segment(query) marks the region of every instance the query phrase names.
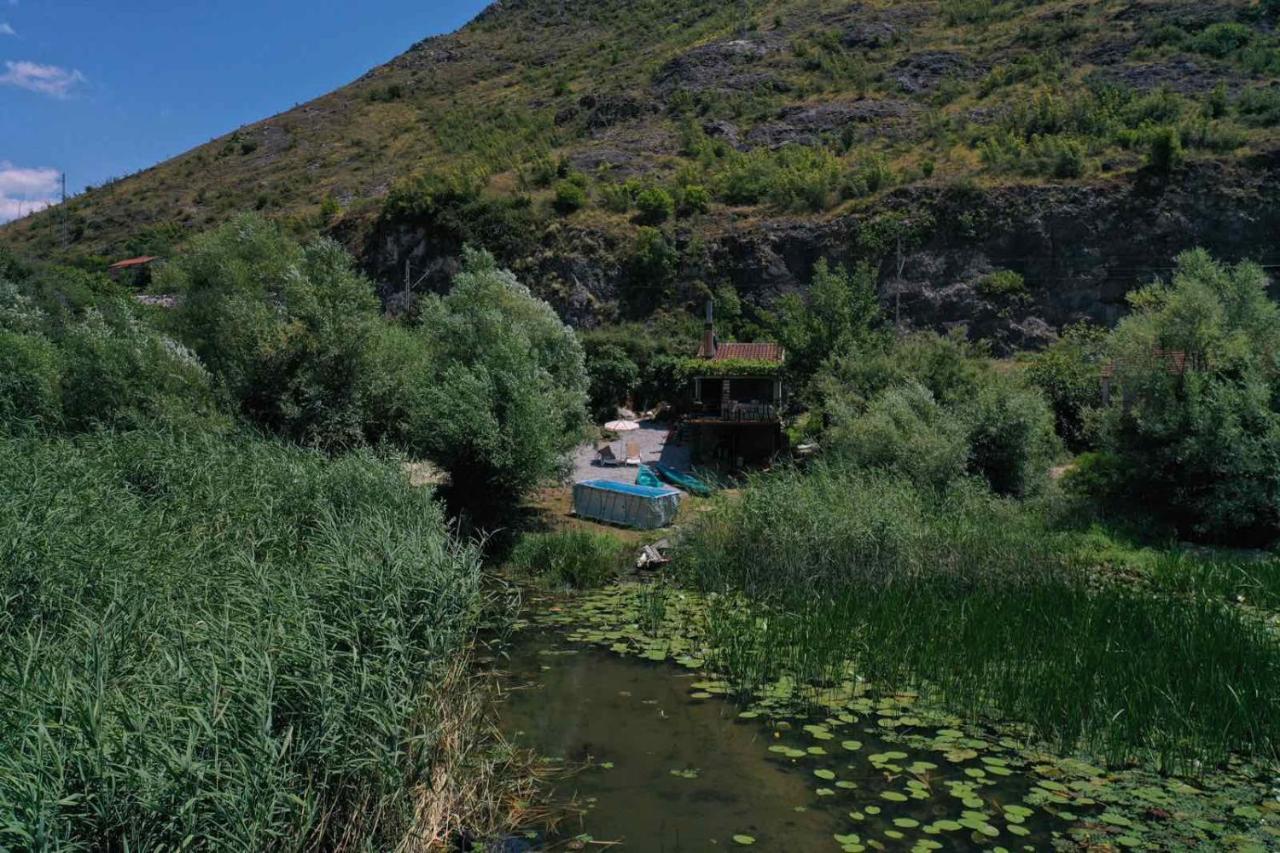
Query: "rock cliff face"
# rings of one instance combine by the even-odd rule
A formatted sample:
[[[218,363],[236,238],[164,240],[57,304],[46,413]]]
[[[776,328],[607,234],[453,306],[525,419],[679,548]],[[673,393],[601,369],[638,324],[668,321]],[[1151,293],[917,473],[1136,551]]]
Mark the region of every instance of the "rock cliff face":
[[[816,260],[875,265],[888,311],[906,325],[942,329],[960,325],[1003,350],[1044,344],[1061,326],[1082,319],[1114,323],[1129,289],[1167,270],[1178,252],[1199,245],[1224,258],[1276,262],[1280,173],[1280,11],[1256,0],[1053,0],[993,3],[946,0],[773,0],[769,4],[696,0],[502,0],[456,33],[429,38],[341,89],[0,230],[0,244],[37,257],[66,256],[89,267],[132,255],[171,255],[193,236],[244,210],[257,210],[303,237],[332,233],[360,258],[392,310],[411,309],[416,293],[447,288],[465,242],[488,248],[577,325],[643,318],[654,309],[698,308],[708,292],[732,285],[745,305],[767,307],[782,294],[805,288]],[[640,210],[656,196],[671,199],[658,215]]]
[[[1125,295],[1134,288],[1168,272],[1177,253],[1203,245],[1220,258],[1280,264],[1280,152],[1273,152],[1233,169],[1208,161],[1166,178],[1145,175],[1079,185],[1020,184],[991,188],[917,185],[892,191],[869,210],[834,218],[782,217],[718,222],[696,234],[676,228],[671,241],[681,260],[662,297],[667,303],[695,306],[709,287],[731,284],[746,304],[767,307],[783,294],[804,288],[818,259],[847,264],[875,262],[886,312],[906,326],[944,331],[960,325],[1002,352],[1045,345],[1066,325],[1081,321],[1112,325],[1126,310]],[[614,234],[582,227],[550,228],[533,252],[505,259],[572,323],[587,327],[645,311],[649,302],[633,298],[648,283],[636,280],[625,262],[626,247]],[[461,242],[427,238],[422,230],[402,224],[376,229],[351,244],[377,279],[388,282],[384,294],[392,306],[401,304],[397,273],[408,260],[416,290],[443,289],[455,268]],[[990,273],[1009,270],[1023,275],[1025,293],[989,294],[981,284]]]

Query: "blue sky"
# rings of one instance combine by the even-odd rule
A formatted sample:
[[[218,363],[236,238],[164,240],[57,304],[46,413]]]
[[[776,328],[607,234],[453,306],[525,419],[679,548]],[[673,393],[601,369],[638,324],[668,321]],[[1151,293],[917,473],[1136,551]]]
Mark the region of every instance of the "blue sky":
[[[152,165],[245,124],[289,108],[345,84],[429,35],[455,30],[487,5],[486,0],[385,0],[338,2],[287,0],[0,0],[0,222],[52,200],[59,172],[66,170],[70,192]]]

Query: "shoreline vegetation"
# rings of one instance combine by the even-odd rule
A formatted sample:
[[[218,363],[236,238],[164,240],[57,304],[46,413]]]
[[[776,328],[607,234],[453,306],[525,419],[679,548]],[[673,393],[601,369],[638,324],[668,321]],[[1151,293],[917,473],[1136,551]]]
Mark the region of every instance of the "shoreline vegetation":
[[[812,293],[751,321],[787,347],[791,437],[818,445],[817,457],[740,477],[720,497],[687,501],[662,581],[621,587],[638,535],[563,518],[564,501],[534,491],[563,475],[565,454],[587,437],[588,417],[633,395],[675,400],[683,392],[680,324],[576,333],[486,252],[468,251],[450,292],[425,298],[413,315],[385,317],[351,258],[329,240],[301,246],[269,222],[248,215],[210,233],[161,272],[185,298],[173,313],[138,305],[107,278],[53,265],[0,265],[0,845],[42,850],[147,847],[430,849],[486,840],[553,819],[542,794],[554,769],[506,742],[492,726],[492,691],[472,651],[481,631],[530,619],[623,654],[684,664],[765,720],[823,713],[861,718],[931,720],[978,743],[985,727],[1022,746],[978,757],[943,733],[928,747],[910,724],[902,743],[955,755],[971,779],[1016,772],[1036,781],[1028,804],[1069,825],[1078,844],[1274,843],[1280,741],[1280,575],[1272,552],[1255,561],[1213,546],[1275,543],[1280,530],[1279,314],[1261,269],[1186,252],[1169,281],[1141,288],[1115,330],[1071,329],[1048,351],[1001,363],[963,337],[890,329],[868,271],[819,264]],[[571,607],[512,616],[484,589],[484,569],[497,563],[544,588],[586,590]],[[434,491],[409,484],[408,462],[430,462],[450,483]],[[989,838],[996,815],[970,808],[968,829]],[[1114,380],[1116,402],[1102,399],[1103,370]],[[1182,835],[1182,817],[1205,825]]]

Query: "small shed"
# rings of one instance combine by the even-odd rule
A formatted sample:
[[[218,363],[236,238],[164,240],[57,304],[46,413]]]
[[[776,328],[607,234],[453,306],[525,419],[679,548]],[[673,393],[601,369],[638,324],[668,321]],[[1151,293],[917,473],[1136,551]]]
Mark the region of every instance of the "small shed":
[[[127,284],[136,288],[146,288],[150,283],[153,266],[160,258],[153,256],[141,256],[120,261],[109,266],[108,273],[112,279]]]
[[[676,517],[681,495],[677,489],[665,487],[651,487],[598,479],[575,483],[573,491],[574,513],[580,517],[640,529],[654,529],[670,525]]]

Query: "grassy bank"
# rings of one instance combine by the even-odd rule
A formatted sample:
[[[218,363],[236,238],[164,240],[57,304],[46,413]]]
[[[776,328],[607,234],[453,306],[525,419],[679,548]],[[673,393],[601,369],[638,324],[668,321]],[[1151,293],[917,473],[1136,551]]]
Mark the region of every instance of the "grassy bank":
[[[409,487],[397,467],[360,453],[335,460],[249,437],[96,434],[72,440],[0,439],[0,572],[6,596],[0,615],[0,847],[28,849],[299,849],[304,847],[386,849],[426,826],[433,769],[446,767],[450,720],[468,717],[449,706],[449,666],[465,649],[479,604],[479,554],[448,536],[441,512],[427,494]]]
[[[744,593],[757,606],[748,612],[727,605],[711,609],[710,626],[722,667],[746,684],[759,684],[784,672],[814,681],[840,681],[852,673],[890,687],[921,686],[959,711],[1025,721],[1063,749],[1083,747],[1114,763],[1145,757],[1172,771],[1190,771],[1236,752],[1274,760],[1280,741],[1280,642],[1266,626],[1222,602],[1220,595],[1194,594],[1236,579],[1182,571],[1177,584],[1191,584],[1190,595],[1162,595],[1113,583],[1098,584],[1075,563],[1070,538],[1050,530],[1033,510],[965,484],[941,493],[920,490],[895,476],[820,467],[806,474],[792,472],[760,478],[736,500],[699,523],[678,564],[687,579],[705,590]],[[1158,588],[1175,583],[1166,569]]]

